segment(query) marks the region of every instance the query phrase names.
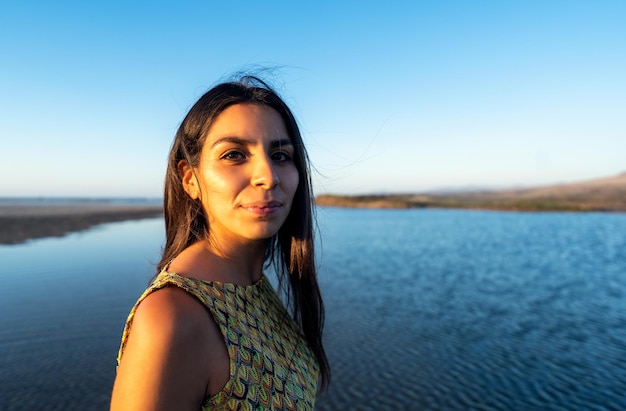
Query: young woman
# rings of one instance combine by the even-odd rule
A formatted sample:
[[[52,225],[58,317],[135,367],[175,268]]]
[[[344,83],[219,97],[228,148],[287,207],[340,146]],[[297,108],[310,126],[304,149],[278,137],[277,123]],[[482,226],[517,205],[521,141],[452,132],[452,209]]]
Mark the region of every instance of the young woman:
[[[111,404],[111,410],[199,410],[263,409],[312,410],[318,387],[325,388],[331,375],[322,342],[324,312],[314,264],[312,198],[307,155],[293,114],[277,94],[256,77],[244,77],[239,81],[220,84],[203,95],[191,109],[178,130],[170,153],[165,184],[164,207],[166,242],[156,278],[131,311],[123,334]],[[287,309],[262,272],[272,264],[278,276],[280,289],[286,291]]]

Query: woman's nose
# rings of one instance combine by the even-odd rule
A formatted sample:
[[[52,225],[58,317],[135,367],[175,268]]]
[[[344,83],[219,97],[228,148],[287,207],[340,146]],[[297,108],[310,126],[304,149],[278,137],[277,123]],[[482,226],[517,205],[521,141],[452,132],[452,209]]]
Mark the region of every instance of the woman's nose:
[[[253,186],[260,186],[268,188],[271,188],[277,185],[280,181],[276,168],[276,166],[268,156],[264,155],[255,159],[253,168],[253,172],[251,182]]]

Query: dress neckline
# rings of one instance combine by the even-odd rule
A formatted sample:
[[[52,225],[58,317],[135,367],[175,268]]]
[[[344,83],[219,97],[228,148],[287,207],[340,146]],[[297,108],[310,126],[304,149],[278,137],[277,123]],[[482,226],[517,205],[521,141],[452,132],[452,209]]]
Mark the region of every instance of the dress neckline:
[[[157,277],[166,276],[177,277],[183,279],[215,286],[225,286],[236,287],[249,288],[258,287],[264,283],[267,279],[264,273],[262,273],[260,278],[254,282],[250,284],[240,284],[229,282],[214,280],[205,280],[180,274],[172,271],[168,271],[169,262],[161,271]]]

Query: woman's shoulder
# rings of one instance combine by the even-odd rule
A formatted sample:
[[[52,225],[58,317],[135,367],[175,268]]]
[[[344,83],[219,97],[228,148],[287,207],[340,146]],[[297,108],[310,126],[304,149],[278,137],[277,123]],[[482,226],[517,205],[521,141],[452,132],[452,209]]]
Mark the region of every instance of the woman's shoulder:
[[[164,341],[174,342],[176,346],[193,344],[199,333],[206,329],[206,325],[209,318],[203,305],[198,299],[181,288],[175,287],[164,287],[149,293],[138,306],[133,321],[133,333],[150,335],[152,340],[160,338]]]
[[[132,408],[139,404],[151,404],[155,401],[190,402],[190,398],[195,405],[203,400],[210,377],[211,365],[208,361],[209,356],[208,351],[212,338],[210,334],[210,320],[201,304],[192,296],[177,287],[166,287],[154,291],[147,295],[136,308],[130,333],[118,369],[114,399],[119,397],[129,402],[131,397],[135,402]]]

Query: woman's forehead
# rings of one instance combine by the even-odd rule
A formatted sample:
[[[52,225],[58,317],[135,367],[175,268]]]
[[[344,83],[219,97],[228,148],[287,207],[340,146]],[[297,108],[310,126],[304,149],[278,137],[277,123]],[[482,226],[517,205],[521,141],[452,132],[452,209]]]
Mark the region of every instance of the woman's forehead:
[[[281,115],[273,108],[264,104],[254,103],[239,103],[226,108],[216,117],[207,134],[207,140],[217,140],[227,138],[239,138],[245,140],[261,138],[282,140],[289,139],[289,137],[285,123]]]

